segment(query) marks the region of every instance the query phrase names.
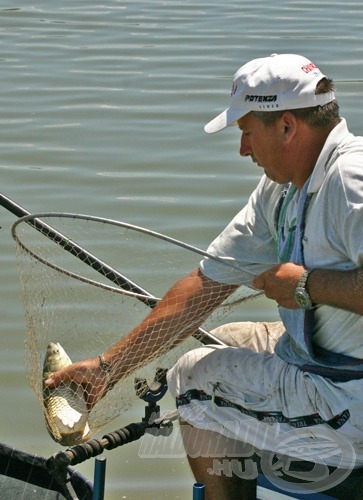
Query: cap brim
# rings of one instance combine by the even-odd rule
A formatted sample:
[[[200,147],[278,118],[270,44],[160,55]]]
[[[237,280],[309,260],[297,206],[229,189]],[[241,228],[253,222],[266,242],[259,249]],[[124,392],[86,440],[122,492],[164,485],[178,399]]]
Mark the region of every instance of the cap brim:
[[[204,129],[206,133],[210,134],[218,132],[224,129],[229,126],[236,125],[237,120],[244,116],[249,111],[241,108],[237,108],[229,107],[208,123],[205,125]]]

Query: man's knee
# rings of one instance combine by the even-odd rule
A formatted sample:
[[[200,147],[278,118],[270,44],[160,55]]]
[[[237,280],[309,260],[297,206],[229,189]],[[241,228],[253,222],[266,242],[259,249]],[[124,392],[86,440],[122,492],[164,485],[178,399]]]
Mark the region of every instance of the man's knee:
[[[196,389],[200,388],[200,382],[197,374],[199,370],[197,365],[202,359],[213,351],[214,347],[204,346],[190,351],[182,355],[172,368],[170,368],[167,374],[168,388],[174,398],[190,389]]]
[[[235,347],[245,347],[257,352],[266,351],[273,352],[276,343],[284,332],[285,329],[281,321],[271,322],[256,322],[246,321],[244,322],[235,322],[222,325],[213,330],[212,331],[213,335],[223,342],[225,345]]]

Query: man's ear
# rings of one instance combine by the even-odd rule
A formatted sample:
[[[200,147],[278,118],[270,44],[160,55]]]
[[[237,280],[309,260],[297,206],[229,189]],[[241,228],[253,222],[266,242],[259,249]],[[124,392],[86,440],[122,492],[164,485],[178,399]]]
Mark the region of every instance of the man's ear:
[[[283,113],[281,125],[283,128],[284,137],[286,142],[290,142],[295,136],[297,131],[297,120],[294,114],[288,111],[287,111]]]

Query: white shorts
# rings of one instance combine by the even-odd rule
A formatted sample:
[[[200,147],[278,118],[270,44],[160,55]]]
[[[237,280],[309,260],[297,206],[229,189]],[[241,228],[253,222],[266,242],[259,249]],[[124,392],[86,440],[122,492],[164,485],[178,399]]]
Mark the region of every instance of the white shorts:
[[[346,407],[347,397],[339,398],[342,392],[341,385],[332,383],[318,376],[304,372],[294,365],[286,363],[274,353],[275,344],[284,331],[282,323],[254,323],[247,322],[225,325],[214,330],[213,334],[234,347],[204,346],[184,354],[168,374],[169,389],[176,400],[181,418],[196,428],[210,430],[252,446],[259,450],[265,450],[313,462],[319,462],[346,469],[363,466],[363,431],[356,427],[352,412],[360,413],[357,417],[361,420],[361,406],[356,410]],[[319,383],[330,394],[337,394],[341,403],[327,404],[338,399],[322,397]],[[358,392],[363,389],[362,381],[352,381],[358,383]],[[357,387],[349,382],[344,387]]]

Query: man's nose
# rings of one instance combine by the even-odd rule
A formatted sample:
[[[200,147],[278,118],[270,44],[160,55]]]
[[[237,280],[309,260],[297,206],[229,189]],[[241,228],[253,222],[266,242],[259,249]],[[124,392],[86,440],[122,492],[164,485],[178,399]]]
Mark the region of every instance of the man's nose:
[[[241,156],[252,156],[252,150],[250,142],[250,140],[242,132],[241,137],[240,144],[240,148],[239,152]]]

